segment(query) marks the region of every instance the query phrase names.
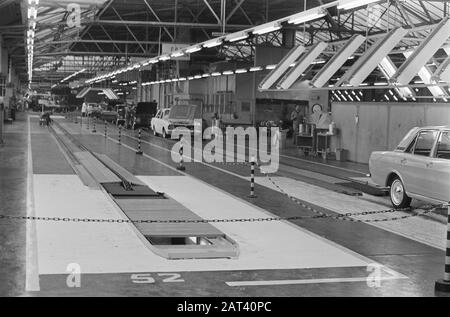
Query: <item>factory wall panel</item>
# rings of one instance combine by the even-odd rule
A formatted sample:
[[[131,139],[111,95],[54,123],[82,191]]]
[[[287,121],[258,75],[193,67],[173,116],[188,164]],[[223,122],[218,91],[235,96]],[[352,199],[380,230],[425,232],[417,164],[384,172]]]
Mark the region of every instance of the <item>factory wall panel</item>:
[[[389,108],[382,105],[361,105],[359,108],[359,120],[356,141],[357,141],[356,148],[356,162],[368,162],[371,151],[383,151],[387,150],[388,128],[388,114]]]
[[[370,155],[373,151],[393,150],[410,129],[419,126],[450,125],[450,105],[435,103],[431,104],[417,103],[350,103],[341,102],[332,104],[332,112],[333,120],[336,124],[339,130],[339,134],[332,139],[331,150],[338,148],[342,148],[349,151],[348,160],[361,163],[368,163]]]

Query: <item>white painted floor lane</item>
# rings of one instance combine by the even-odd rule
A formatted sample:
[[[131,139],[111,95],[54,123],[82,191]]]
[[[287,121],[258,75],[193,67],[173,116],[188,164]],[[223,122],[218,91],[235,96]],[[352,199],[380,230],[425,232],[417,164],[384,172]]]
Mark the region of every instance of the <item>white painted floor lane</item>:
[[[375,202],[372,196],[365,194],[361,197],[345,195],[316,186],[299,181],[283,177],[270,177],[274,182],[288,194],[302,201],[325,208],[340,214],[391,209],[392,207],[386,204]],[[397,221],[370,223],[371,225],[428,245],[440,249],[445,250],[446,226],[436,221],[422,217],[415,217]],[[255,180],[257,184],[279,191],[267,177],[259,177]],[[368,220],[395,217],[391,214],[380,214],[376,215],[353,217],[356,219],[364,219]],[[396,215],[410,215],[405,212],[396,212]]]
[[[280,269],[320,268],[325,267],[364,267],[371,261],[331,242],[318,237],[291,224],[280,222],[252,223],[235,223],[217,224],[217,227],[239,243],[241,253],[239,259],[187,260],[170,261],[162,258],[149,251],[128,224],[103,224],[60,222],[37,222],[39,274],[66,274],[67,266],[72,263],[79,264],[83,273],[169,272]],[[36,216],[44,217],[110,218],[115,219],[120,218],[120,214],[101,191],[90,190],[82,185],[77,176],[53,175],[34,175],[34,185]],[[141,179],[155,189],[165,192],[203,218],[226,218],[268,217],[265,212],[191,177],[141,177]]]

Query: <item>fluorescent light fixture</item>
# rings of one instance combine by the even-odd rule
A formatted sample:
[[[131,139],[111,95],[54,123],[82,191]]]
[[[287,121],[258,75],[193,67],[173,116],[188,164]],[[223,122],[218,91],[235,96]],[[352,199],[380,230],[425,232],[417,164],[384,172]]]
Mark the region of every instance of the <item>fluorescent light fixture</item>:
[[[386,82],[378,82],[374,83],[374,86],[386,86],[389,84]]]
[[[149,63],[154,64],[158,63],[158,59],[154,58],[155,59],[152,59],[148,61]]]
[[[221,38],[219,39],[217,39],[209,41],[204,43],[203,46],[206,48],[211,48],[222,45],[223,41],[223,39]]]
[[[214,72],[210,75],[214,77],[221,76],[221,73],[219,72]]]
[[[192,80],[195,78],[192,76],[188,76],[187,78],[188,80]]]
[[[33,7],[29,7],[28,10],[28,17],[29,21],[31,19],[36,19],[37,17],[37,8]]]
[[[326,13],[323,9],[324,8],[312,8],[314,9],[307,10],[291,16],[289,17],[288,22],[290,24],[299,24],[309,22],[323,17],[327,14]]]
[[[210,77],[210,74],[206,73],[202,75],[202,78],[205,78]]]
[[[235,42],[243,40],[248,38],[249,36],[250,35],[246,32],[241,32],[239,33],[234,33],[227,37],[226,39],[230,42]]]
[[[235,73],[232,71],[225,71],[224,70],[223,75],[232,75]]]
[[[263,80],[259,85],[260,90],[268,89],[274,85],[277,81],[289,68],[292,63],[296,61],[305,50],[305,47],[301,45],[298,45],[291,50],[280,62]]]
[[[372,72],[380,63],[402,39],[409,31],[400,27],[391,31],[385,36],[380,38],[357,60],[336,85],[337,86],[348,83],[352,86],[359,86]]]
[[[171,57],[175,58],[184,56],[186,54],[182,51],[178,51],[173,53],[172,52]]]
[[[200,51],[203,48],[200,46],[193,46],[195,47],[191,47],[187,49],[186,48],[186,53],[190,54],[193,53]]]
[[[177,78],[175,78],[170,81],[174,82],[178,82],[180,80]]]
[[[241,74],[246,73],[249,71],[246,69],[238,69],[234,72],[237,74]]]
[[[248,70],[250,70],[250,72],[254,72],[263,70],[263,68],[258,66],[256,67],[252,67]]]
[[[271,64],[273,65],[268,65],[266,66],[266,70],[271,70],[275,69],[277,65],[275,64]]]
[[[279,30],[280,28],[281,30],[281,25],[277,23],[276,24],[268,25],[266,24],[262,25],[254,30],[253,29],[253,34],[257,35],[261,35]]]
[[[340,0],[338,5],[337,8],[341,10],[347,10],[352,9],[358,7],[364,6],[381,1],[382,0]]]
[[[402,85],[407,85],[433,56],[440,47],[445,43],[449,36],[450,32],[450,19],[447,17],[442,20],[415,50],[414,53],[404,52],[410,55],[403,65],[398,69],[397,73],[393,76],[392,81]]]
[[[202,77],[202,75],[196,75],[195,74],[194,79],[201,79]]]
[[[165,61],[170,60],[170,56],[166,55],[159,57],[160,62],[161,61]]]
[[[184,77],[182,77],[178,79],[180,80],[178,81],[184,81],[188,80]]]
[[[319,88],[323,87],[329,80],[347,61],[350,55],[351,55],[365,42],[365,37],[358,35],[354,35],[330,60],[316,75],[312,80],[311,83],[314,87]]]
[[[328,47],[328,43],[324,42],[318,42],[312,46],[310,50],[302,56],[298,62],[295,67],[288,71],[288,72],[280,81],[277,86],[278,89],[289,89],[299,78],[317,57]]]

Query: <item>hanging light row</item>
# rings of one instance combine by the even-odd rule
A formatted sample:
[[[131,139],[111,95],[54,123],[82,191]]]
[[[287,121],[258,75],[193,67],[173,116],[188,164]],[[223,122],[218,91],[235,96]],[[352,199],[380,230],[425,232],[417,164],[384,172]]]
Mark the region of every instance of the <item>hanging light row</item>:
[[[341,10],[348,10],[357,7],[362,6],[381,1],[382,0],[340,0],[285,17],[281,19],[263,24],[253,28],[237,32],[200,43],[178,50],[170,54],[166,54],[152,58],[143,62],[137,63],[128,67],[124,68],[87,80],[86,84],[98,83],[113,77],[119,74],[139,69],[146,66],[178,58],[201,51],[203,49],[207,49],[219,46],[228,43],[233,43],[245,40],[252,35],[258,36],[273,32],[281,29],[283,23],[295,25],[310,22],[323,17],[327,14],[326,9],[331,7],[336,6]]]
[[[28,0],[28,12],[27,16],[28,20],[28,27],[26,37],[27,56],[28,76],[29,82],[32,82],[33,71],[34,45],[36,28],[37,15],[39,0]]]

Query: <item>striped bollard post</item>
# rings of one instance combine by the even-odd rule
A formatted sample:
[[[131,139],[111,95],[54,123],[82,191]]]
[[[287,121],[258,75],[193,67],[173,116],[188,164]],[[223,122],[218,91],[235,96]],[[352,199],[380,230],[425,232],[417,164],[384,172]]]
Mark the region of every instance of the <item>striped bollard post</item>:
[[[107,122],[105,119],[104,124],[104,137],[107,138]]]
[[[80,120],[80,127],[82,130],[83,126],[83,118],[81,115]]]
[[[181,171],[185,171],[186,169],[184,165],[184,158],[183,160],[184,152],[184,147],[183,142],[184,144],[184,139],[181,140],[181,145],[179,150],[180,160],[178,167],[177,165],[177,170]]]
[[[87,120],[87,130],[90,130],[90,119],[91,119],[88,115]]]
[[[143,155],[143,153],[141,147],[141,129],[139,129],[138,134],[138,151],[135,153],[138,155]]]
[[[249,198],[254,198],[258,197],[255,195],[255,169],[256,161],[255,157],[252,157],[251,160],[251,171],[250,188],[250,193]]]
[[[93,128],[92,133],[96,133],[97,132],[96,129],[96,121],[97,117],[94,117],[93,122]]]
[[[447,206],[448,210],[447,215],[447,231],[446,244],[445,265],[444,278],[445,279],[436,281],[435,286],[435,291],[440,292],[450,293],[450,202]]]
[[[121,144],[121,135],[122,127],[123,126],[119,125],[119,129],[118,140],[119,144]]]

